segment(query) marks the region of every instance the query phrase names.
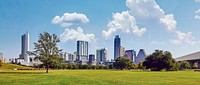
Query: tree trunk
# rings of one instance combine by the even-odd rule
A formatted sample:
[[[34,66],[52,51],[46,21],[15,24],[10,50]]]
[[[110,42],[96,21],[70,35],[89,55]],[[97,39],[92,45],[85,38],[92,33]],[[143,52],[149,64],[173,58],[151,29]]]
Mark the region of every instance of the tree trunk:
[[[46,63],[46,73],[48,73],[49,67],[48,63],[47,65]]]

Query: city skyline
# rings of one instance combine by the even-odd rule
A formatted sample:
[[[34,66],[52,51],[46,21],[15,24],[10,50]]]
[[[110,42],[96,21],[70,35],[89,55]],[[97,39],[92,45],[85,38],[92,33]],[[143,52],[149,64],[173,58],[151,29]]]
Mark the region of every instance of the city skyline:
[[[0,52],[4,54],[4,58],[8,59],[11,58],[18,58],[20,53],[21,43],[21,35],[25,33],[25,32],[29,32],[30,36],[30,51],[32,51],[34,47],[33,43],[37,41],[39,33],[46,31],[50,33],[54,33],[58,35],[61,40],[59,46],[64,52],[68,52],[73,53],[76,49],[76,44],[78,40],[84,40],[89,42],[88,50],[89,48],[88,54],[95,54],[96,49],[104,48],[108,48],[108,60],[113,59],[114,55],[114,43],[113,43],[115,35],[120,35],[121,41],[121,45],[126,49],[133,49],[138,53],[140,49],[145,49],[146,53],[148,54],[152,53],[155,49],[166,50],[171,52],[174,58],[190,53],[199,51],[200,43],[200,39],[198,31],[200,31],[200,2],[197,0],[184,1],[182,0],[171,1],[165,0],[160,1],[150,0],[147,1],[143,0],[122,0],[118,1],[114,0],[88,1],[81,2],[77,0],[69,1],[62,0],[58,2],[45,0],[41,1],[26,1],[1,0],[0,3],[0,35],[1,33],[0,42]],[[141,9],[140,11],[136,9]]]

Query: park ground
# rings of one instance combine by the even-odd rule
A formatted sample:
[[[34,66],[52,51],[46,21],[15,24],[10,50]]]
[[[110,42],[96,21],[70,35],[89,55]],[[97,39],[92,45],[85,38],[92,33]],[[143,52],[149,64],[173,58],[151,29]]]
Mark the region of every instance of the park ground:
[[[13,70],[13,68],[28,68],[26,67],[20,66],[12,64],[4,64],[0,69],[0,85],[199,85],[200,83],[200,72],[188,71],[180,71],[160,72],[141,71],[133,70],[50,70],[48,74],[45,73],[45,70]]]

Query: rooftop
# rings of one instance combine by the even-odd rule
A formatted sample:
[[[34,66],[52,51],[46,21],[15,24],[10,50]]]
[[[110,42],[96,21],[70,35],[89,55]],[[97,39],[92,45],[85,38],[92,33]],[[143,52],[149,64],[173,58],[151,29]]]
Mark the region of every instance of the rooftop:
[[[177,61],[181,61],[190,60],[195,60],[200,59],[200,51],[193,53],[183,56],[182,56],[174,59]]]

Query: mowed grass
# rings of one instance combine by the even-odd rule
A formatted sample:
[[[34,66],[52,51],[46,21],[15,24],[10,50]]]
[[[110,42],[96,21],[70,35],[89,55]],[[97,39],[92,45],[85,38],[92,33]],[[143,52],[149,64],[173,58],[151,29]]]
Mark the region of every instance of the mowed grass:
[[[15,71],[10,69],[6,69],[6,67],[2,68],[0,68],[0,85],[199,85],[200,83],[200,72],[186,71],[163,72],[151,72],[141,71],[125,70],[121,71],[117,70],[50,70],[48,74],[45,73],[45,70],[41,70],[23,71]]]

